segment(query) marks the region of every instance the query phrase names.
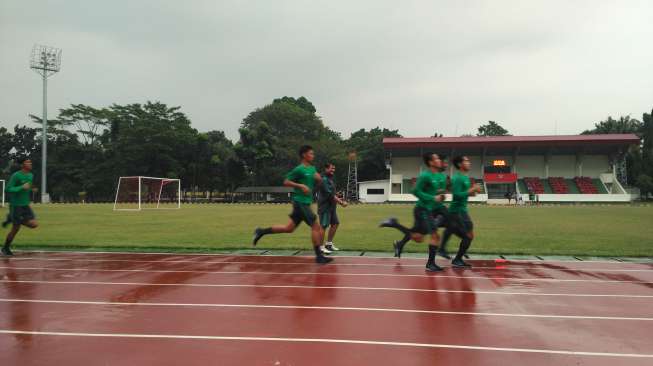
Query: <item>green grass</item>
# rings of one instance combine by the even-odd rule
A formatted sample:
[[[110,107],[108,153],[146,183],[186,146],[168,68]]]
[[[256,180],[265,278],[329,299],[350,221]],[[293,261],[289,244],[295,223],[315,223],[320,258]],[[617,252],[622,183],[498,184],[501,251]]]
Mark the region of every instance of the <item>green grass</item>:
[[[34,230],[22,229],[15,242],[16,247],[132,249],[145,250],[211,250],[249,248],[253,227],[287,222],[290,205],[184,205],[181,210],[155,210],[136,212],[113,211],[111,205],[90,204],[86,205],[35,205],[34,209],[40,222],[40,227]],[[472,246],[472,253],[605,256],[653,256],[653,207],[621,205],[605,206],[568,206],[517,207],[473,206],[469,211],[475,222],[476,239]],[[393,240],[400,236],[396,230],[376,228],[379,222],[389,216],[396,216],[405,224],[412,224],[412,205],[358,205],[338,210],[342,225],[335,242],[344,250],[389,251]],[[310,249],[308,229],[304,224],[295,234],[266,236],[258,247],[265,249]],[[422,245],[409,245],[408,250],[423,251]],[[457,247],[457,238],[450,243],[452,248]]]

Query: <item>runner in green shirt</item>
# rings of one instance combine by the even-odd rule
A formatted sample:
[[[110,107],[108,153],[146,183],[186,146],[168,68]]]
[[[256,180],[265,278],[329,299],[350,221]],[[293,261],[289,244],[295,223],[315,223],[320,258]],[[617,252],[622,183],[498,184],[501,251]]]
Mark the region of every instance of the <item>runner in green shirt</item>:
[[[463,257],[469,248],[474,237],[473,227],[473,223],[468,213],[467,206],[468,198],[481,192],[481,187],[476,184],[472,186],[470,179],[468,175],[471,168],[471,163],[468,157],[464,156],[458,156],[453,159],[453,163],[457,171],[451,178],[451,189],[453,198],[449,208],[449,224],[444,234],[443,240],[441,244],[440,255],[447,257],[445,249],[448,239],[452,234],[461,238],[461,241],[458,252],[452,262],[453,267],[466,268],[472,267],[468,263],[464,262]]]
[[[312,146],[304,145],[299,150],[299,155],[302,162],[288,173],[284,182],[284,186],[295,188],[292,194],[292,201],[293,209],[291,213],[289,222],[285,225],[277,225],[266,228],[256,228],[254,233],[253,244],[255,246],[263,236],[268,234],[289,233],[294,232],[296,228],[302,221],[311,227],[311,236],[317,263],[324,264],[331,262],[332,258],[325,257],[320,249],[322,238],[322,230],[316,217],[311,208],[313,200],[313,191],[316,183],[321,183],[321,177],[313,166],[314,152]]]
[[[32,186],[33,179],[32,168],[32,161],[26,158],[21,165],[21,169],[13,174],[6,186],[5,191],[9,194],[10,210],[6,221],[1,224],[5,228],[9,223],[13,224],[12,228],[8,234],[4,245],[1,250],[2,254],[8,256],[12,256],[13,254],[10,248],[11,244],[22,225],[35,229],[38,225],[33,212],[30,206],[30,193]]]
[[[413,210],[414,218],[414,226],[410,229],[400,224],[396,218],[390,218],[380,224],[381,227],[389,227],[394,228],[404,233],[403,239],[394,243],[395,252],[395,256],[400,257],[405,244],[412,239],[417,242],[423,242],[425,235],[430,235],[429,254],[425,270],[433,272],[440,271],[443,269],[435,264],[435,257],[437,250],[437,246],[440,240],[437,231],[438,227],[442,226],[446,218],[446,209],[443,203],[445,197],[444,195],[446,188],[446,175],[441,172],[442,161],[437,154],[428,153],[423,156],[423,160],[428,169],[421,172],[417,180],[412,193],[416,196],[418,200]]]

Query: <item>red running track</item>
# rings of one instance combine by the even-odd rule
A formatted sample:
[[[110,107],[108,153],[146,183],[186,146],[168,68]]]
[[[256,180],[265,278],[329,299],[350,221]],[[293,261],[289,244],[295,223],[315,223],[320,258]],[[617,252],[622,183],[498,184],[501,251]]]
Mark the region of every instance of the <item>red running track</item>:
[[[11,259],[0,259],[0,365],[35,365],[65,363],[72,365],[359,365],[424,365],[461,363],[468,365],[653,365],[653,267],[650,263],[511,261],[503,263],[473,260],[474,270],[447,269],[438,275],[423,272],[423,260],[386,258],[340,257],[333,265],[317,266],[307,257],[147,254],[132,253],[24,252]]]

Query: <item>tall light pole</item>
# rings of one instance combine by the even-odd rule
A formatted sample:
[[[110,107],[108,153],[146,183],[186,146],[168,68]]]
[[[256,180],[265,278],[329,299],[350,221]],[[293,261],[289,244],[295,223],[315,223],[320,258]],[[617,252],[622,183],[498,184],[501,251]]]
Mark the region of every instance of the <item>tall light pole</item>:
[[[47,78],[55,73],[60,71],[61,59],[61,49],[42,45],[34,45],[31,55],[30,64],[30,68],[42,76],[43,86],[43,103],[42,126],[42,146],[41,187],[41,203],[49,203],[49,196],[47,192],[47,177],[46,173],[47,159]]]

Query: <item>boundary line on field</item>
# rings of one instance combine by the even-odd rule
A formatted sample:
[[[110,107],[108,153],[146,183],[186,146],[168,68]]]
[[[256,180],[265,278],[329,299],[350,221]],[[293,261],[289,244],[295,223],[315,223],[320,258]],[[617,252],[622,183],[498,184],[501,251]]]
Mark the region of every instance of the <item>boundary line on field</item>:
[[[208,261],[204,262],[191,260],[144,260],[122,259],[106,259],[66,258],[23,257],[12,258],[12,261],[25,261],[29,260],[42,261],[76,261],[99,262],[147,263],[192,263],[205,265],[228,264],[274,265],[298,265],[300,266],[315,265],[311,262],[268,262],[246,261]],[[523,267],[507,266],[503,263],[496,266],[473,266],[472,270],[478,269],[501,270],[536,270],[559,271],[606,272],[653,272],[653,269],[614,269],[592,268],[550,268],[538,266],[539,267]],[[370,267],[423,267],[423,264],[405,264],[397,263],[393,264],[371,263],[330,263],[329,267],[333,266]]]
[[[92,250],[86,251],[58,249],[46,250],[42,249],[36,250],[20,250],[16,249],[15,252],[34,253],[64,253],[87,254],[118,254],[123,255],[138,254],[151,255],[190,256],[194,255],[201,256],[230,256],[237,257],[241,256],[248,257],[254,257],[258,256],[269,257],[303,257],[312,258],[312,255],[268,255],[237,253],[200,253],[178,252],[152,252],[130,251],[94,251]],[[510,259],[507,261],[518,262],[529,262],[535,264],[546,262],[560,262],[564,263],[573,262],[580,262],[574,259],[566,260],[548,260],[514,259]],[[390,252],[387,256],[371,256],[349,255],[337,255],[333,258],[354,258],[377,259],[395,259]],[[644,261],[640,262],[636,261],[628,262],[617,262],[613,260],[583,260],[583,262],[592,263],[622,263],[645,264],[653,263],[646,260],[653,258],[643,257]],[[401,259],[414,260],[424,260],[420,258],[405,257]],[[261,253],[267,249],[260,249]],[[472,259],[475,260],[485,260],[483,259]],[[482,256],[487,254],[478,254]],[[498,259],[500,255],[496,255]],[[243,250],[241,249],[233,249],[236,250]],[[297,252],[302,252],[302,249]],[[571,258],[574,256],[568,256]]]
[[[459,345],[424,343],[398,342],[363,340],[316,338],[296,338],[274,337],[218,336],[182,335],[166,334],[99,333],[63,332],[24,331],[0,329],[0,334],[14,334],[51,336],[122,338],[155,339],[181,339],[204,340],[277,342],[308,343],[353,344],[361,345],[392,346],[422,348],[457,349],[484,351],[527,353],[552,354],[579,356],[638,358],[653,358],[653,354],[615,353],[560,350],[546,349],[514,348]]]
[[[403,288],[387,287],[345,286],[320,286],[298,285],[262,285],[240,284],[204,284],[182,283],[158,283],[158,284],[142,282],[114,282],[92,281],[55,281],[33,280],[7,280],[1,279],[0,283],[55,284],[96,285],[106,285],[145,286],[167,286],[190,287],[227,288],[265,288],[288,289],[309,289],[342,290],[381,291],[444,293],[478,294],[491,295],[522,296],[549,296],[572,297],[605,298],[653,298],[653,295],[610,294],[590,294],[568,293],[548,293],[526,292],[490,291],[462,290],[436,289]]]
[[[24,267],[0,266],[0,269],[23,270],[57,271],[88,272],[117,272],[140,273],[197,273],[221,275],[227,274],[248,275],[261,275],[294,276],[298,275],[327,276],[391,277],[406,278],[406,277],[429,278],[433,279],[438,278],[479,279],[493,281],[498,280],[505,281],[528,282],[555,282],[620,283],[649,284],[653,284],[651,281],[584,279],[566,279],[544,278],[524,278],[502,277],[468,276],[456,276],[440,274],[400,274],[366,273],[317,272],[280,272],[258,271],[214,271],[192,270],[169,270],[125,269],[105,269],[83,268],[63,268],[41,267]]]
[[[34,303],[49,304],[96,305],[105,306],[141,306],[162,307],[227,308],[266,309],[278,309],[287,310],[291,309],[314,310],[343,311],[372,312],[405,313],[422,314],[498,317],[536,318],[555,319],[594,320],[642,321],[653,321],[653,318],[647,317],[631,317],[597,316],[564,315],[546,314],[526,314],[504,313],[476,312],[463,312],[431,310],[385,308],[353,307],[329,306],[276,305],[244,304],[195,303],[128,302],[98,301],[62,300],[28,299],[14,299],[0,298],[0,302]]]

